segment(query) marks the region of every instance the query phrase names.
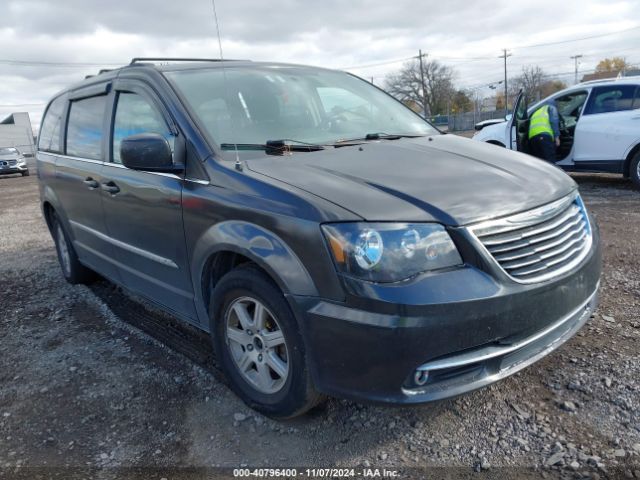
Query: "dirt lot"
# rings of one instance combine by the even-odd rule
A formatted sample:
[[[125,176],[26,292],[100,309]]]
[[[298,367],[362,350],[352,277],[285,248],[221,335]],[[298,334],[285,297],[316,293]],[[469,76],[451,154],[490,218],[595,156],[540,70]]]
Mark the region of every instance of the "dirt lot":
[[[302,419],[278,423],[250,411],[227,389],[213,366],[207,339],[103,280],[89,287],[66,285],[58,268],[52,241],[39,212],[36,176],[0,178],[0,478],[213,478],[225,473],[216,467],[325,467],[384,468],[398,470],[400,477],[475,478],[538,478],[543,477],[640,478],[640,263],[640,193],[618,176],[582,175],[574,177],[601,227],[605,262],[599,311],[576,337],[545,359],[518,374],[491,387],[457,399],[414,408],[387,408],[334,400]]]

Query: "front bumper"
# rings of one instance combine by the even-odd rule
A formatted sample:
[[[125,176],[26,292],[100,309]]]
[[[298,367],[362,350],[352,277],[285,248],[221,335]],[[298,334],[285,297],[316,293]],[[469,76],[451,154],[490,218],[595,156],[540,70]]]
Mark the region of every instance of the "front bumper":
[[[27,167],[26,163],[23,165],[3,165],[0,161],[0,175],[5,174],[9,174],[22,173],[27,171],[28,169],[28,165]]]
[[[307,297],[290,297],[301,323],[312,374],[318,390],[333,396],[384,403],[411,404],[437,400],[465,393],[489,384],[514,373],[548,354],[574,335],[596,309],[601,264],[598,234],[596,230],[591,251],[578,267],[558,278],[539,284],[526,285],[500,281],[473,266],[420,278],[402,285],[388,286],[371,293],[372,298],[391,297],[395,302],[363,299],[363,290],[343,304]],[[423,384],[416,384],[416,371],[428,371],[428,380]]]

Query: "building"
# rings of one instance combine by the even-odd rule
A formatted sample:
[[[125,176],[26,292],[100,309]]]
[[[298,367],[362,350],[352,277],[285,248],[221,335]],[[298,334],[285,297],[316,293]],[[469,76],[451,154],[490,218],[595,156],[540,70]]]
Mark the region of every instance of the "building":
[[[634,76],[640,75],[640,69],[634,68],[623,70],[616,70],[601,72],[583,75],[582,82],[597,80],[601,80]]]
[[[619,73],[618,78],[625,77],[640,76],[640,68],[631,68],[633,69],[628,69],[624,71]]]
[[[28,157],[35,155],[34,138],[30,120],[29,114],[25,112],[21,112],[12,114],[0,122],[0,147],[15,147],[24,155]]]

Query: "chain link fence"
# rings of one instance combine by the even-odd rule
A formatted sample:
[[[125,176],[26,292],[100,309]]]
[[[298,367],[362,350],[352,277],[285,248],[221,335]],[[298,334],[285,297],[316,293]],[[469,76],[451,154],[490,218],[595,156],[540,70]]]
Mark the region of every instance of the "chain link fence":
[[[470,112],[448,116],[448,131],[464,131],[473,130],[476,123],[487,120],[498,119],[504,120],[505,116],[504,108],[499,110],[480,112]]]

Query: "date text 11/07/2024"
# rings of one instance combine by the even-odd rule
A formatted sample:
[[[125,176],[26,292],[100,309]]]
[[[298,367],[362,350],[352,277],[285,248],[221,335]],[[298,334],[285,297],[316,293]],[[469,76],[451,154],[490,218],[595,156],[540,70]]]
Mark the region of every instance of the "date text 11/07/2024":
[[[232,470],[234,478],[247,478],[251,477],[274,478],[280,477],[291,478],[297,477],[310,478],[355,478],[359,477],[364,478],[400,478],[400,473],[396,470],[392,470],[384,468],[364,468],[360,470],[351,468],[308,468],[304,469],[288,468],[261,468],[255,469],[244,468]]]

